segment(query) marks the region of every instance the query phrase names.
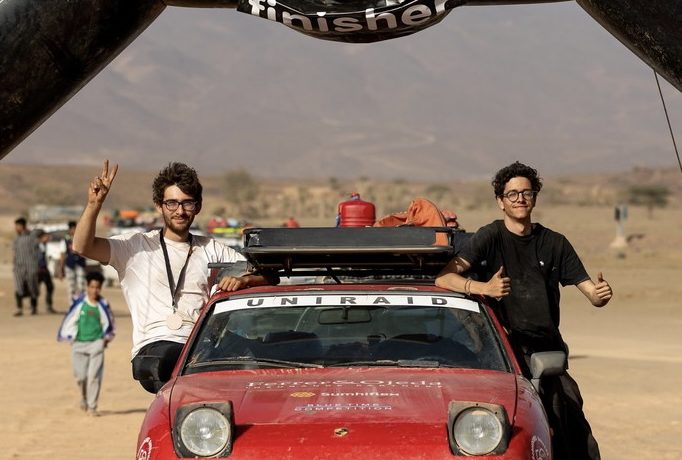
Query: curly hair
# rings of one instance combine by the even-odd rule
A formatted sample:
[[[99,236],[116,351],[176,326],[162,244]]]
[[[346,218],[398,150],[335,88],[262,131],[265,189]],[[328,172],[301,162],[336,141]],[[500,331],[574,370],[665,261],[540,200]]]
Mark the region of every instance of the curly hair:
[[[167,187],[175,185],[184,193],[191,196],[201,207],[202,199],[202,186],[198,178],[196,170],[183,163],[173,162],[161,170],[154,180],[153,185],[153,202],[160,207],[164,198],[164,193]]]
[[[510,165],[499,170],[496,174],[491,183],[496,197],[503,196],[505,184],[515,177],[523,177],[528,179],[531,183],[532,189],[538,192],[542,189],[542,180],[538,175],[536,169],[516,161]]]

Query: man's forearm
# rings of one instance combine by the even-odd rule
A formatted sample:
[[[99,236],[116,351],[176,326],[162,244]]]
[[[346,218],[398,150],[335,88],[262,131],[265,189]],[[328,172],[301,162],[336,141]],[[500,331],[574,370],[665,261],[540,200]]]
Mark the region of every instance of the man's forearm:
[[[241,277],[245,282],[247,287],[263,286],[268,285],[275,285],[279,283],[279,277],[270,275],[271,276],[266,276],[259,274],[249,274]]]
[[[73,250],[86,257],[90,257],[90,253],[94,246],[96,231],[96,223],[101,206],[99,205],[89,203],[85,208],[77,225],[73,238]]]
[[[458,292],[464,292],[464,285],[467,279],[456,273],[439,274],[435,280],[436,286],[453,291]]]
[[[470,268],[470,264],[466,260],[459,257],[454,257],[448,264],[437,276],[435,282],[436,286],[456,292],[464,293],[468,295],[472,294],[471,288],[473,283],[472,280],[467,278],[462,275],[464,273]]]

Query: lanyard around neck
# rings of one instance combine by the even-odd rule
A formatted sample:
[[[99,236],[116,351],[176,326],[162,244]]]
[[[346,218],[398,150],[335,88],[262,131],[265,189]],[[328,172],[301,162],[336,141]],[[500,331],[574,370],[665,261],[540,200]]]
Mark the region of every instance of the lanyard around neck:
[[[177,285],[175,284],[167,248],[164,239],[164,234],[165,228],[162,228],[160,232],[160,242],[164,258],[172,302],[173,313],[175,313],[177,309],[177,302],[176,298],[179,287],[182,283],[189,260],[192,253],[192,236],[190,232],[188,240],[189,242],[189,248],[187,256],[179,275]]]

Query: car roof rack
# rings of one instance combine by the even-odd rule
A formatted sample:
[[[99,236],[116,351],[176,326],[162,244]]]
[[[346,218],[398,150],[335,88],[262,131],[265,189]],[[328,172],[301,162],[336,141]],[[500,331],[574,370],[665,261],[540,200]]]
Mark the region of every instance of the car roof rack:
[[[360,277],[390,275],[411,275],[417,277],[431,277],[436,275],[451,259],[471,234],[447,227],[427,227],[404,226],[400,227],[363,227],[283,228],[251,228],[244,231],[244,247],[241,252],[252,266],[261,273],[269,273],[281,276],[337,276]]]

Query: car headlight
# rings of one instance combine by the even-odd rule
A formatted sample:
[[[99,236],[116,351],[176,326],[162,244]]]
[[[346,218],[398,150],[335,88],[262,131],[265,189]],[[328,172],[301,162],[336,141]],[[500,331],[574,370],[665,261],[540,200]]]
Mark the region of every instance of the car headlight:
[[[471,408],[459,414],[453,426],[453,435],[456,443],[464,452],[470,455],[483,455],[491,452],[499,443],[502,438],[502,428],[501,424],[494,414],[486,409],[476,408]]]
[[[508,424],[505,410],[502,406],[494,404],[466,402],[451,402],[449,406],[449,424],[451,448],[455,454],[470,455],[502,454],[506,449],[508,442]]]
[[[228,455],[231,449],[233,429],[231,422],[231,404],[220,403],[216,404],[199,404],[184,406],[178,409],[176,416],[176,423],[174,429],[176,451],[183,457],[205,457],[224,456]]]

